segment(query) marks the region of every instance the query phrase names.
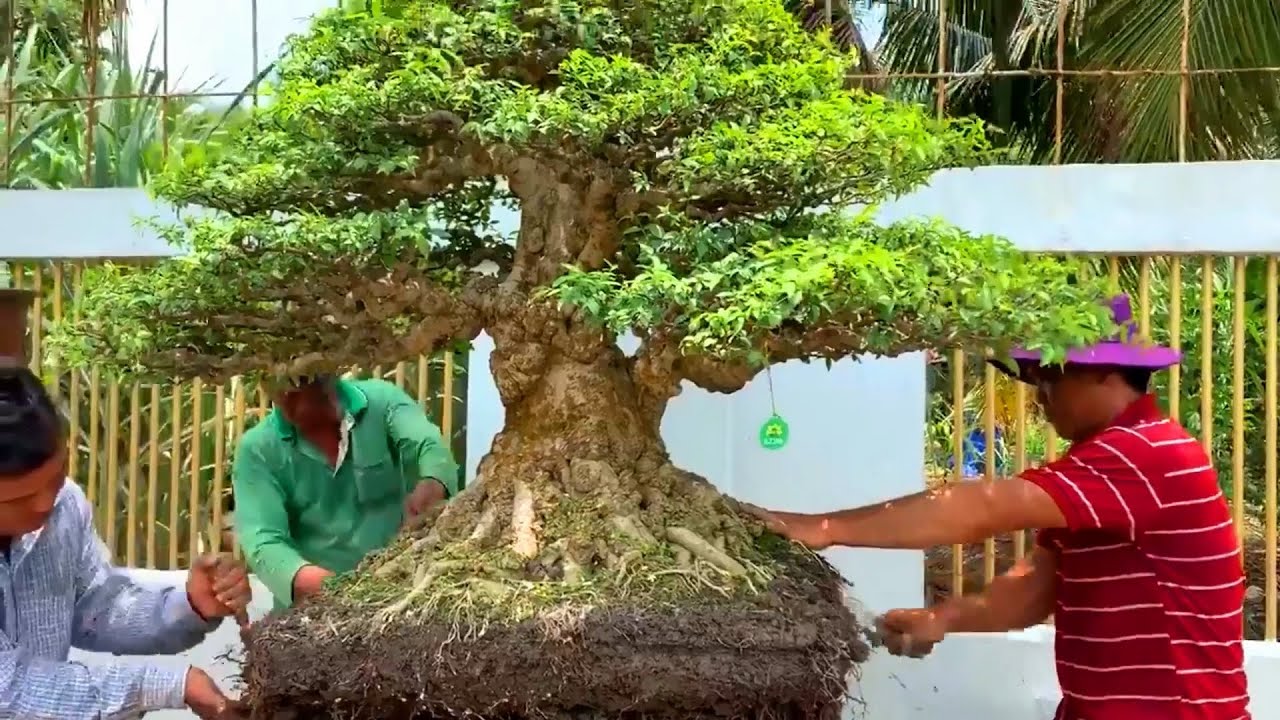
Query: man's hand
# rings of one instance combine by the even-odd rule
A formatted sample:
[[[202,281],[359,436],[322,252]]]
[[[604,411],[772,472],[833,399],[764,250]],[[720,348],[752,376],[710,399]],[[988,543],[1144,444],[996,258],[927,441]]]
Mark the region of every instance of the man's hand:
[[[252,592],[244,565],[229,554],[206,554],[197,558],[189,573],[186,585],[188,600],[193,610],[206,620],[235,616],[244,623],[245,613],[252,596]]]
[[[738,503],[742,509],[763,522],[770,531],[802,544],[815,551],[825,549],[834,544],[830,528],[830,523],[827,515],[821,515],[775,512],[744,503]]]
[[[405,499],[404,507],[406,521],[412,520],[446,499],[446,490],[443,484],[437,480],[431,479],[423,479]]]
[[[333,572],[316,565],[306,565],[299,569],[293,578],[293,597],[295,601],[321,592],[324,581],[333,576]]]
[[[886,647],[891,654],[916,658],[922,658],[929,654],[937,643],[941,642],[948,630],[945,616],[933,610],[923,609],[900,609],[891,611],[877,619],[877,629]]]
[[[193,713],[202,720],[238,720],[247,716],[242,705],[226,696],[207,673],[195,667],[188,670],[185,686],[184,702]]]

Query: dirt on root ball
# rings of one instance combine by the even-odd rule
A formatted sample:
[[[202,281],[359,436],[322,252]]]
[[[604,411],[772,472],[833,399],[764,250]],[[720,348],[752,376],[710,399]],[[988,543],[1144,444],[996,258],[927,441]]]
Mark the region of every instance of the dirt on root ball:
[[[384,629],[367,609],[336,599],[304,605],[263,621],[249,633],[245,696],[255,718],[275,720],[329,719],[432,720],[461,717],[518,720],[525,718],[659,720],[766,718],[781,720],[837,720],[847,696],[849,675],[869,654],[853,614],[845,604],[842,580],[833,568],[812,555],[781,573],[766,591],[750,598],[665,609],[603,604],[590,608],[560,607],[514,626],[458,627],[437,619],[408,616]]]

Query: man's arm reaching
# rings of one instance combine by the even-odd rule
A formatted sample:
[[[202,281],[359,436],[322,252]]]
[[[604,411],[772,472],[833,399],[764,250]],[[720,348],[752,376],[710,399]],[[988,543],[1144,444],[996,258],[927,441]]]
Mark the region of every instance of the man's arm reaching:
[[[820,514],[802,514],[754,510],[773,531],[817,549],[833,546],[922,549],[943,545],[979,542],[992,535],[1019,530],[1064,527],[1067,521],[1052,496],[1034,483],[1015,478],[990,482],[963,483],[926,491],[859,508]]]
[[[63,518],[77,525],[69,537],[80,546],[72,547],[76,598],[72,623],[72,644],[86,650],[122,654],[171,654],[186,650],[198,643],[214,625],[197,616],[183,591],[177,588],[149,589],[132,582],[122,571],[112,567],[93,526],[91,508],[80,489],[69,483],[63,501],[71,504]],[[55,718],[71,720],[134,715],[155,710],[183,708],[189,667],[182,665],[170,668],[131,664],[111,664],[91,669],[78,663],[35,658],[6,635],[0,633],[0,718]]]
[[[892,654],[919,657],[925,656],[951,632],[1002,632],[1026,628],[1041,622],[1053,612],[1055,598],[1056,559],[1053,552],[1042,546],[1037,546],[1032,556],[1021,561],[1011,570],[998,578],[980,595],[949,599],[929,609],[902,609],[890,611],[878,619],[878,627],[885,646]]]
[[[233,461],[233,490],[236,500],[239,539],[248,565],[274,597],[293,603],[320,590],[324,580],[334,573],[309,563],[294,547],[284,493],[273,473],[254,448],[242,441]]]
[[[1054,586],[1057,566],[1054,554],[1044,547],[1036,546],[1031,556],[1020,561],[1006,573],[994,579],[985,591],[978,595],[947,599],[933,609],[944,622],[947,632],[1004,632],[1023,629],[1041,623],[1053,612],[1055,599]]]
[[[1162,507],[1148,479],[1112,446],[1134,441],[1131,436],[1124,435],[1075,445],[1067,455],[1041,467],[1026,470],[1017,478],[950,485],[864,507],[814,515],[763,511],[748,507],[776,532],[816,549],[834,545],[910,549],[924,549],[941,545],[978,542],[993,535],[1025,529],[1099,529],[1127,533],[1131,538],[1158,521]]]

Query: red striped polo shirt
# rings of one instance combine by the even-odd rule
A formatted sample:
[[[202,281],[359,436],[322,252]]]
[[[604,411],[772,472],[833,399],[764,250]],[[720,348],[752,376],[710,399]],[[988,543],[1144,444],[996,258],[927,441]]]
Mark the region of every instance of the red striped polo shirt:
[[[1055,553],[1058,561],[1055,614],[1057,671],[1063,695],[1056,720],[1249,720],[1247,682],[1243,668],[1242,611],[1244,588],[1240,543],[1216,475],[1202,446],[1174,421],[1162,415],[1153,397],[1147,395],[1133,404],[1106,430],[1073,445],[1063,458],[1022,474],[1054,498],[1069,527],[1041,531],[1037,542]]]

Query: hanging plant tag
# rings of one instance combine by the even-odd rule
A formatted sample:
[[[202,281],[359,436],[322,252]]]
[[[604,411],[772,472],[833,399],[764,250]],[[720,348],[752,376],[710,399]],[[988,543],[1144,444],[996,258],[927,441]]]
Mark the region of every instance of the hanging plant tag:
[[[765,450],[777,450],[783,448],[789,440],[789,426],[783,418],[775,414],[770,417],[761,427],[759,433],[759,443]]]

